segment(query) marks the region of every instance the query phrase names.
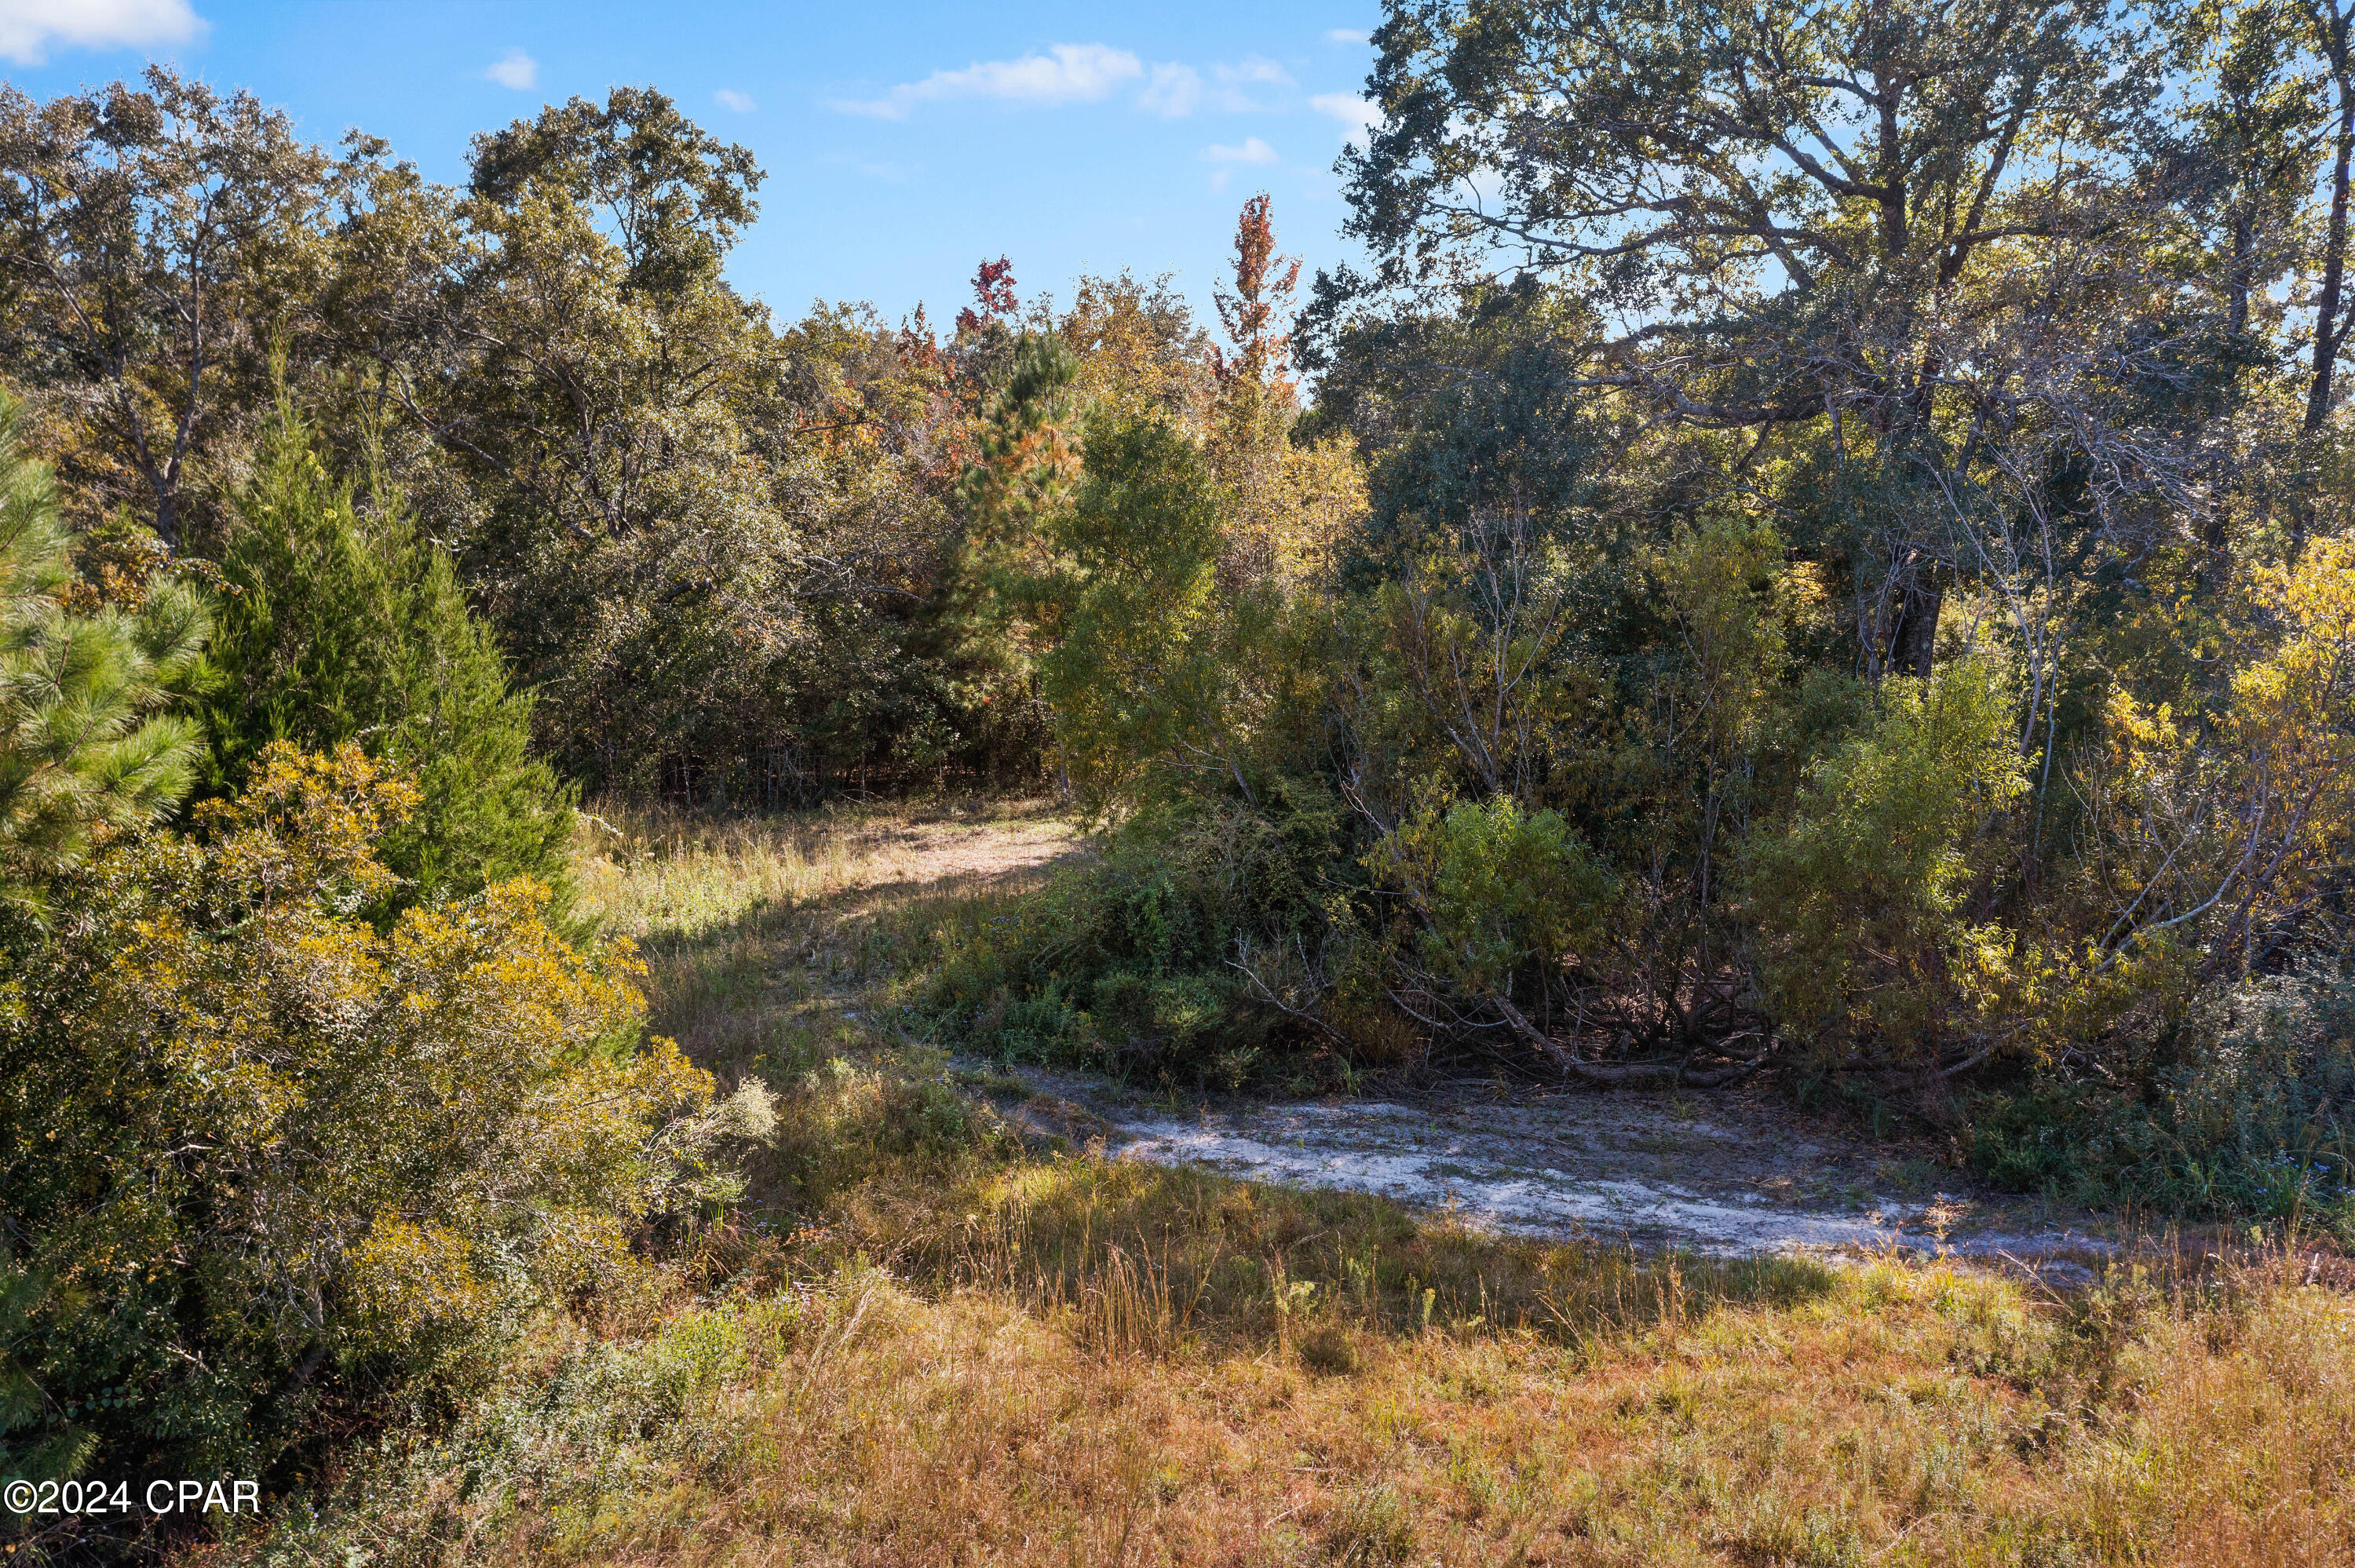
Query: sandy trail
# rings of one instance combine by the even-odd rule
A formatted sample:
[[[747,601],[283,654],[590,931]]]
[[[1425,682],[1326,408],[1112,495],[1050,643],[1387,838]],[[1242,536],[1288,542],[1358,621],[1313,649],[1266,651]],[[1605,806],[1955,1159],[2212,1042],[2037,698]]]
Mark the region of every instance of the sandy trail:
[[[1066,824],[1055,821],[1027,820],[1000,822],[937,821],[901,823],[860,834],[851,866],[855,886],[922,886],[970,878],[991,880],[1041,872],[1086,855],[1087,844]]]
[[[1977,1192],[1958,1174],[1804,1125],[1769,1092],[1692,1097],[1516,1086],[1503,1097],[1487,1086],[1378,1099],[1332,1098],[1312,1102],[1146,1098],[1090,1075],[1022,1067],[1010,1070],[1029,1093],[1001,1096],[1006,1112],[1033,1130],[1084,1141],[1100,1137],[1113,1157],[1207,1167],[1248,1181],[1377,1193],[1487,1228],[1529,1234],[1595,1237],[1726,1255],[1907,1250],[2030,1264],[2067,1278],[2079,1277],[2117,1245],[2089,1216],[2052,1214]]]
[[[1465,1084],[1376,1099],[1336,1097],[1303,1103],[1141,1093],[1088,1075],[967,1062],[960,1075],[987,1087],[1000,1110],[1031,1131],[1103,1144],[1114,1157],[1208,1168],[1250,1181],[1376,1193],[1488,1228],[1530,1234],[1603,1237],[1726,1255],[1794,1252],[1923,1250],[2030,1266],[2063,1279],[2083,1277],[2118,1245],[2094,1219],[1991,1197],[1957,1172],[1849,1138],[1825,1118],[1804,1117],[1770,1088],[1689,1095]],[[873,845],[879,871],[902,885],[1037,869],[1081,852],[1060,824],[1033,821],[911,831],[905,842]]]

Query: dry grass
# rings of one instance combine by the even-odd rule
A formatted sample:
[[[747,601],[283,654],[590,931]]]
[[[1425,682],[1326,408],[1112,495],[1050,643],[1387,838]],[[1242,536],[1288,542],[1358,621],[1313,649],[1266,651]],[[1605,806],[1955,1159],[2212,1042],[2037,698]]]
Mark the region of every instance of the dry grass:
[[[1077,847],[1077,840],[1044,801],[1007,800],[915,811],[852,808],[781,816],[720,817],[605,801],[582,815],[575,868],[582,910],[611,932],[637,938],[695,938],[767,910],[841,901],[852,894],[923,891],[931,895],[964,896],[1027,874]]]
[[[1287,1192],[1022,1145],[883,1021],[948,899],[1006,896],[1003,867],[941,890],[855,839],[837,856],[822,824],[763,833],[740,827],[582,878],[613,918],[642,921],[666,1026],[723,1070],[770,1072],[786,1095],[790,1131],[760,1183],[778,1238],[719,1240],[732,1277],[712,1296],[614,1304],[598,1324],[548,1323],[451,1435],[354,1466],[336,1503],[222,1555],[325,1560],[734,1563],[2355,1563],[2355,1303],[2286,1249],[2124,1272],[2069,1298],[1949,1265],[1722,1263],[1487,1237],[1364,1197]]]
[[[870,1045],[859,1003],[889,1004],[890,997],[866,993],[920,964],[945,909],[1018,895],[1082,847],[1043,802],[1012,801],[917,812],[857,809],[776,817],[720,818],[605,804],[585,815],[576,862],[580,912],[610,934],[634,938],[650,966],[647,987],[655,1031],[676,1037],[692,1056],[730,1082],[751,1071],[781,1080],[824,1061],[836,1051]]]
[[[1577,1339],[1459,1321],[1405,1328],[1305,1305],[1290,1338],[1192,1334],[1148,1260],[1106,1249],[1103,1265],[1064,1301],[978,1285],[937,1297],[868,1269],[846,1268],[810,1287],[681,1311],[626,1351],[578,1342],[517,1371],[517,1386],[368,1512],[390,1560],[771,1563],[2320,1563],[2350,1562],[2354,1322],[2343,1295],[2250,1281],[2233,1299],[2147,1301],[2105,1329],[2084,1312],[2031,1306],[2010,1283],[1942,1268],[1867,1264],[1796,1306],[1719,1306]],[[306,1556],[341,1543],[325,1530],[301,1542]]]

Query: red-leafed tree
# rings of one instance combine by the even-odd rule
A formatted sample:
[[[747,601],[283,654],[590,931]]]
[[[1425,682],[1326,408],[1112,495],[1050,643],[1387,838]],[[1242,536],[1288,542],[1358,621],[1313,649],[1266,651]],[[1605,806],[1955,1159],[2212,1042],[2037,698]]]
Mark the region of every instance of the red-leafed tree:
[[[977,309],[969,306],[960,311],[955,324],[960,333],[979,333],[991,323],[1012,315],[1018,306],[1010,260],[1003,254],[995,261],[981,261],[973,283]]]
[[[1269,330],[1279,316],[1288,316],[1302,261],[1276,254],[1269,196],[1263,191],[1246,201],[1240,214],[1234,240],[1233,291],[1217,290],[1214,296],[1220,321],[1235,349],[1232,356],[1213,347],[1212,363],[1221,385],[1231,387],[1240,380],[1276,390],[1289,390],[1289,335]]]
[[[1295,449],[1290,437],[1301,408],[1292,376],[1289,334],[1275,328],[1289,317],[1302,263],[1277,251],[1269,195],[1261,192],[1243,203],[1235,231],[1231,289],[1216,290],[1213,299],[1231,349],[1212,348],[1209,357],[1217,391],[1204,452],[1222,496],[1221,578],[1229,589],[1296,580],[1317,570],[1345,519],[1363,505],[1363,469],[1353,456],[1328,448]]]

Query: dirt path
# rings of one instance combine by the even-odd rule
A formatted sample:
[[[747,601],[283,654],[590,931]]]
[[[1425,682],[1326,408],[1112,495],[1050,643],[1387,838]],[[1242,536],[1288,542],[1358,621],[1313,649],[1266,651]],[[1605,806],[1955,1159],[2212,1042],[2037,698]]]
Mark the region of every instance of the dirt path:
[[[990,880],[1044,870],[1085,854],[1086,843],[1065,823],[1050,820],[1025,819],[1001,821],[916,821],[861,830],[848,842],[852,886],[926,885],[968,878]]]
[[[1718,1254],[1918,1249],[2030,1265],[2064,1281],[2082,1277],[2117,1244],[2091,1215],[2056,1213],[1977,1191],[1957,1172],[1845,1136],[1828,1120],[1803,1117],[1771,1087],[1692,1096],[1462,1084],[1412,1095],[1292,1102],[1141,1094],[1086,1075],[966,1062],[960,1069],[1010,1117],[1034,1131],[1103,1144],[1114,1157],[1206,1167],[1252,1181],[1376,1192],[1417,1207],[1446,1210],[1475,1224],[1526,1234],[1599,1236]],[[882,846],[895,882],[1002,874],[1072,855],[1076,844],[1058,825],[1032,821],[912,832],[907,843]]]
[[[1805,1125],[1771,1092],[1692,1097],[1515,1086],[1507,1098],[1484,1085],[1408,1097],[1290,1102],[1140,1097],[1088,1075],[1020,1066],[1010,1071],[1029,1093],[1000,1093],[1001,1107],[1030,1128],[1082,1141],[1100,1137],[1114,1157],[1203,1166],[1253,1181],[1376,1192],[1417,1207],[1449,1211],[1470,1224],[1522,1234],[1597,1237],[1725,1255],[1796,1252],[1930,1251],[2035,1266],[2065,1283],[2080,1279],[2117,1244],[2092,1216],[2057,1214],[1977,1192],[1955,1172]]]

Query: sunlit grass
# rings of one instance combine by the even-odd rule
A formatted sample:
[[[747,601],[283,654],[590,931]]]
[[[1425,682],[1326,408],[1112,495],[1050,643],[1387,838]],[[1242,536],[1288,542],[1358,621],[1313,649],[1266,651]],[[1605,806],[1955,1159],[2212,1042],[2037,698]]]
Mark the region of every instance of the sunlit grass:
[[[2006,1279],[1883,1260],[1775,1280],[1758,1298],[1640,1288],[1646,1269],[1604,1253],[1586,1262],[1627,1286],[1544,1324],[1369,1309],[1343,1279],[1260,1269],[1259,1305],[1240,1312],[1241,1289],[1196,1300],[1145,1241],[1100,1236],[1092,1263],[1049,1287],[1019,1272],[949,1287],[849,1261],[798,1287],[770,1285],[672,1311],[638,1333],[545,1344],[448,1444],[384,1479],[369,1515],[397,1541],[378,1561],[1092,1563],[2319,1563],[2350,1562],[2352,1315],[2344,1294],[2250,1277],[2201,1295],[2120,1281],[2097,1306],[2043,1304]],[[341,1544],[333,1524],[301,1543],[306,1552]]]
[[[1008,813],[945,857],[938,842],[969,825],[888,816],[728,824],[631,818],[643,848],[584,848],[582,888],[606,920],[645,942],[658,1025],[721,1073],[764,1075],[782,1097],[778,1145],[757,1155],[743,1224],[712,1236],[687,1289],[603,1303],[591,1318],[544,1323],[451,1436],[356,1464],[315,1526],[285,1525],[265,1548],[286,1561],[778,1563],[2355,1563],[2355,1313],[2341,1267],[2275,1241],[2239,1258],[2159,1258],[2072,1294],[1946,1262],[1717,1260],[1489,1235],[1367,1195],[1286,1192],[1025,1141],[891,1012],[942,925],[974,901],[1010,898],[1040,876],[1042,817]]]
[[[1082,853],[1082,844],[1043,802],[1009,801],[921,810],[858,808],[788,815],[721,818],[606,802],[584,813],[576,849],[578,909],[606,934],[634,938],[650,967],[646,980],[654,1027],[729,1083],[754,1071],[782,1082],[836,1051],[873,1044],[858,1025],[885,999],[869,993],[921,963],[944,910],[1033,886],[1053,861]]]
[[[1069,848],[1077,842],[1043,802],[1016,801],[926,810],[856,808],[794,814],[718,817],[622,802],[602,802],[581,813],[574,856],[581,911],[610,933],[641,939],[700,937],[764,909],[922,881],[936,895],[973,891],[973,885],[1020,870],[1050,848]]]

